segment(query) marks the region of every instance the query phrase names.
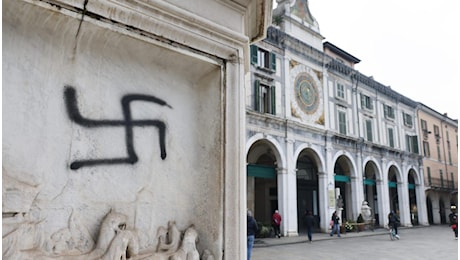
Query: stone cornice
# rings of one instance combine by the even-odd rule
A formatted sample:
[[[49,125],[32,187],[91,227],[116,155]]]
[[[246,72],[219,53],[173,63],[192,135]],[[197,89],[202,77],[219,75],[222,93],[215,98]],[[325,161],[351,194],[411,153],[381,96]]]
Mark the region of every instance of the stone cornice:
[[[317,50],[311,46],[289,35],[275,27],[272,26],[268,28],[267,37],[264,41],[276,46],[281,49],[287,49],[302,56],[304,58],[318,65],[326,67],[330,71],[341,74],[344,77],[349,77],[370,88],[372,88],[389,97],[397,101],[405,104],[416,109],[418,103],[405,96],[400,94],[389,87],[384,85],[348,66],[337,61],[328,55],[321,51]]]
[[[121,28],[132,33],[140,35],[147,38],[164,41],[168,44],[174,44],[183,43],[189,47],[199,50],[227,59],[234,55],[235,47],[244,47],[249,41],[248,37],[241,33],[235,31],[180,8],[167,2],[154,0],[147,1],[143,0],[119,1],[104,0],[90,1],[84,6],[83,1],[69,0],[44,0],[30,2],[45,7],[56,9],[55,10],[75,17],[83,20],[106,25],[113,28]],[[202,34],[201,39],[193,36],[197,34]],[[236,46],[228,46],[229,41]],[[169,35],[166,41],[164,35]]]

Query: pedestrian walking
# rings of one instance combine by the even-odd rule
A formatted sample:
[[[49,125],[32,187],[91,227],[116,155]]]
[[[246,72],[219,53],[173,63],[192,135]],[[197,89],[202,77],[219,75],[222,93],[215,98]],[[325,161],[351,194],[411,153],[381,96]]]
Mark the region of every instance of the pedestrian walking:
[[[336,231],[338,237],[341,237],[340,232],[340,227],[339,222],[340,218],[337,216],[337,212],[335,210],[333,214],[332,213],[331,221],[332,229],[330,233],[331,238]]]
[[[275,235],[275,237],[281,238],[280,227],[282,219],[281,215],[280,215],[278,210],[275,210],[274,214],[272,216],[272,225],[274,229]]]
[[[256,233],[258,232],[258,227],[257,223],[255,219],[252,215],[252,213],[249,209],[247,212],[247,260],[250,260],[254,243]]]
[[[398,217],[394,211],[391,211],[388,216],[389,227],[394,229],[396,238],[398,238],[399,240],[400,237],[398,233],[398,227],[400,223],[399,217]]]
[[[309,209],[306,213],[305,220],[307,229],[307,233],[308,237],[310,243],[312,243],[312,231],[314,224],[314,218],[311,211]]]
[[[458,217],[456,212],[452,209],[452,211],[449,215],[450,223],[450,225],[454,233],[456,241],[458,238]]]

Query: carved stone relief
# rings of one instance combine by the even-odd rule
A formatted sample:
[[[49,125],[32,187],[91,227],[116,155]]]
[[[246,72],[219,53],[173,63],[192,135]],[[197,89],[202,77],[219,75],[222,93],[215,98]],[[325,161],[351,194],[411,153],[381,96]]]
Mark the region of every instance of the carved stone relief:
[[[54,233],[44,242],[40,230],[40,221],[31,220],[27,214],[19,214],[11,218],[4,219],[3,226],[4,232],[2,242],[4,259],[60,259],[83,260],[111,260],[115,259],[148,260],[197,260],[201,259],[208,260],[213,260],[214,256],[208,249],[203,250],[201,257],[196,246],[199,240],[198,233],[193,224],[183,231],[177,228],[175,221],[169,221],[168,227],[159,227],[157,233],[157,244],[150,245],[144,248],[140,248],[138,231],[127,226],[127,216],[111,210],[104,218],[96,241],[93,241],[86,229],[78,224],[78,220],[72,215],[69,222],[69,226]]]

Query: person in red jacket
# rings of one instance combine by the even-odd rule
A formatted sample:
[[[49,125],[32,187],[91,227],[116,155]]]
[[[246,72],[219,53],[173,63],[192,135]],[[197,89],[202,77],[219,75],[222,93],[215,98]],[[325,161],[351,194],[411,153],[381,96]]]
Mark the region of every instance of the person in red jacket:
[[[274,214],[272,216],[272,225],[274,229],[275,235],[276,236],[279,238],[281,237],[280,228],[281,223],[282,219],[281,215],[280,215],[278,210],[275,210]]]

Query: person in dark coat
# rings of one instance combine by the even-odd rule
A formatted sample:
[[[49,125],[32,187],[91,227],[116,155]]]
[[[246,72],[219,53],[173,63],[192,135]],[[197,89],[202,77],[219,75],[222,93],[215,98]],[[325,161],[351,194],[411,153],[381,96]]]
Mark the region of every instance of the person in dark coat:
[[[393,228],[394,229],[396,238],[398,238],[399,240],[400,237],[398,233],[398,227],[400,223],[400,221],[398,217],[394,211],[391,211],[388,216],[389,226]]]
[[[250,260],[252,252],[253,244],[254,244],[255,236],[258,231],[258,226],[256,221],[252,215],[251,211],[249,209],[247,212],[247,260]]]
[[[306,213],[305,219],[306,223],[307,231],[308,238],[310,243],[312,243],[312,231],[314,224],[314,218],[311,211],[309,209]]]
[[[452,211],[449,215],[450,224],[455,236],[456,241],[458,238],[458,218],[457,213],[452,210]]]

